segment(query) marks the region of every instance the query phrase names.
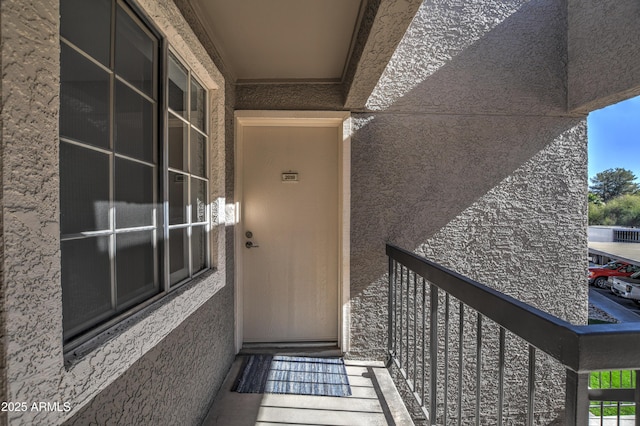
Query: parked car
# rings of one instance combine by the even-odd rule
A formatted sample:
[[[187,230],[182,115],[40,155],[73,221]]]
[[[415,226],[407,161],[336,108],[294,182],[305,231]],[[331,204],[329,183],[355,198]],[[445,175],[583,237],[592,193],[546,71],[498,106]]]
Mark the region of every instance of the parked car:
[[[634,273],[628,277],[610,277],[609,279],[611,286],[611,291],[617,295],[631,300],[640,306],[640,271]]]
[[[588,277],[589,284],[592,284],[600,288],[608,288],[609,286],[608,278],[610,277],[617,276],[628,277],[634,273],[640,271],[640,267],[621,261],[614,261],[600,267],[590,267]]]

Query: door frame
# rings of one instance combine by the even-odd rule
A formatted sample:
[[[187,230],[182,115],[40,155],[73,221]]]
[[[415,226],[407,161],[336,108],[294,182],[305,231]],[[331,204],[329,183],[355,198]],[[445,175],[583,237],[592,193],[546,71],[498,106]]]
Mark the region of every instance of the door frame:
[[[243,346],[243,253],[242,219],[243,181],[242,175],[243,165],[243,127],[262,126],[321,127],[335,127],[338,131],[338,138],[335,142],[338,146],[338,213],[338,291],[338,345],[342,352],[348,352],[350,344],[350,188],[351,120],[349,111],[264,111],[247,110],[235,112],[234,143],[234,206],[235,210],[234,249],[235,259],[234,278],[235,344],[236,354]]]

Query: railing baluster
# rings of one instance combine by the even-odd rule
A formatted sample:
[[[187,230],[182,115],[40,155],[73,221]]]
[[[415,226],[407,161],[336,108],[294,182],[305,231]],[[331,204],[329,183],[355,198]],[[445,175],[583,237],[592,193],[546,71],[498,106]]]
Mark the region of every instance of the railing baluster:
[[[632,371],[631,376],[632,374],[632,382],[635,386],[634,398],[635,408],[635,426],[640,426],[640,375],[638,371]],[[635,374],[635,381],[634,379]]]
[[[604,401],[600,401],[600,426],[603,426],[604,424]],[[603,372],[599,372],[598,376],[599,378],[599,388],[602,388],[602,380]]]
[[[480,416],[481,394],[481,384],[482,362],[482,315],[479,313],[477,313],[477,330],[476,335],[477,339],[476,346],[476,404],[475,409],[476,425],[479,426],[480,424]]]
[[[411,329],[410,325],[411,321],[411,274],[412,270],[409,270],[407,276],[407,300],[406,323],[406,373],[407,383],[411,389],[411,379],[410,381],[411,373],[411,355],[410,357],[411,348],[410,344],[411,340],[410,333]]]
[[[412,288],[411,283],[411,275],[412,271],[410,269],[407,275],[407,309],[406,316],[407,320],[406,325],[407,333],[406,337],[407,341],[406,349],[406,372],[407,384],[409,385],[410,391],[412,386],[411,381],[411,327],[412,314],[411,311],[411,292]]]
[[[430,335],[429,339],[430,351],[430,411],[432,420],[430,423],[434,425],[437,424],[437,382],[438,360],[438,288],[432,284],[430,284]]]
[[[617,403],[617,422],[618,426],[620,426],[621,417],[621,404],[619,400]],[[621,369],[619,372],[619,387],[622,387],[622,377],[623,373]],[[613,380],[610,380],[610,387],[613,387]]]
[[[407,268],[407,275],[406,279],[407,287],[406,296],[407,294],[406,309],[406,346],[405,344],[406,352],[406,369],[407,377],[408,379],[409,363],[409,323],[410,317],[409,313],[410,293],[409,288],[410,290],[410,274],[411,272],[409,268]]]
[[[400,265],[396,261],[394,269],[394,343],[393,341],[394,349],[394,356],[397,356],[398,352],[398,314],[399,316],[398,309],[398,288],[400,285],[398,279],[399,275],[398,270]]]
[[[463,356],[463,346],[464,324],[464,304],[460,300],[459,305],[459,336],[458,359],[458,384],[457,407],[457,411],[458,425],[460,426],[462,423],[462,396],[463,374],[464,359]]]
[[[503,422],[503,414],[504,392],[504,381],[505,359],[505,329],[500,326],[499,341],[499,350],[498,373],[498,426],[502,426]]]
[[[449,368],[449,327],[450,305],[450,297],[447,292],[445,295],[445,317],[444,344],[445,342],[444,351],[444,355],[445,359],[444,364],[444,413],[443,424],[448,424],[448,390]]]
[[[422,406],[425,406],[425,390],[426,368],[425,348],[426,332],[426,282],[424,278],[422,278],[422,319],[421,323],[422,327],[422,359],[422,387],[421,402]]]
[[[606,407],[617,407],[606,401],[616,401],[618,410],[617,417],[621,416],[621,407],[626,407],[631,399],[640,412],[640,375],[634,370],[631,376],[635,389],[588,389],[589,371],[613,369],[625,380],[627,376],[621,368],[636,368],[640,365],[634,351],[640,350],[637,340],[640,330],[630,327],[618,329],[612,326],[575,326],[446,269],[414,254],[391,246],[386,246],[389,259],[388,346],[391,362],[396,365],[428,420],[429,424],[468,424],[475,408],[475,424],[481,425],[483,412],[483,381],[483,353],[492,347],[483,348],[483,322],[485,317],[499,326],[497,404],[497,424],[501,426],[513,420],[505,412],[505,385],[507,350],[506,331],[528,342],[528,383],[525,419],[527,425],[533,425],[536,420],[536,351],[541,350],[557,360],[566,368],[565,421],[569,424],[587,424],[589,420],[589,398],[599,402],[602,414]],[[472,360],[471,344],[465,347],[465,308],[473,309],[477,314],[476,345],[475,397],[464,395],[466,357]],[[456,382],[450,364],[451,313],[450,297],[455,297],[459,303],[457,399],[449,401],[449,386]],[[439,346],[439,290],[444,291],[444,349]],[[607,347],[619,347],[626,342],[630,343],[621,357],[608,357]],[[444,371],[439,371],[440,350],[443,354]],[[438,412],[439,391],[445,392],[440,400],[443,410]],[[439,372],[444,374],[443,385],[438,382]],[[640,414],[635,421],[636,426],[640,426]],[[603,384],[603,376],[599,373],[598,380]],[[410,289],[413,272],[413,295]],[[456,402],[458,407],[454,410],[450,405]],[[457,422],[450,421],[457,414]],[[430,301],[427,313],[427,297]]]
[[[589,373],[576,373],[568,369],[566,371],[566,380],[565,411],[566,415],[565,424],[570,425],[585,425],[589,424],[589,399],[588,395]]]
[[[404,283],[403,285],[404,277],[404,271],[405,267],[401,265],[400,272],[400,312],[399,335],[399,351],[398,355],[399,363],[399,368],[402,369],[402,356],[403,350],[402,352],[403,342],[403,323],[404,301]]]
[[[393,320],[393,314],[394,316],[393,308],[395,301],[394,293],[395,289],[395,283],[394,266],[395,262],[390,256],[388,264],[389,268],[388,275],[389,273],[389,283],[388,310],[388,348],[389,356],[392,357],[394,356],[393,343],[395,328]]]
[[[529,357],[528,380],[528,410],[527,425],[532,426],[534,425],[535,394],[535,371],[536,367],[535,362],[536,351],[535,347],[529,345]]]
[[[417,308],[418,292],[418,275],[414,271],[413,276],[413,391],[417,393],[418,387],[417,373],[418,369],[417,357],[418,343],[418,312]]]

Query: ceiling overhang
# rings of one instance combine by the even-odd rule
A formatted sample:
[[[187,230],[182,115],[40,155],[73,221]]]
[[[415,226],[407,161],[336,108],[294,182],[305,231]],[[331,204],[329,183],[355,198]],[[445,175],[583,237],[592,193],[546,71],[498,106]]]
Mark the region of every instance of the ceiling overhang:
[[[258,109],[273,109],[273,91],[284,91],[291,94],[278,108],[285,109],[362,109],[423,0],[185,0],[190,6],[198,26],[205,32],[219,54],[227,75],[237,88],[237,102],[245,108]]]
[[[191,0],[209,36],[217,47],[238,84],[280,83],[287,82],[334,83],[342,81],[344,73],[362,13],[364,0]]]

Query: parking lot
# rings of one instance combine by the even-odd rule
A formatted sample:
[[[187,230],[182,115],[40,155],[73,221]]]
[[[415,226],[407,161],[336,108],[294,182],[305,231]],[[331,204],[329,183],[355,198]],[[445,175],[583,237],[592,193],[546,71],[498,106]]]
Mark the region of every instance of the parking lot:
[[[617,303],[623,307],[636,314],[639,315],[638,321],[640,321],[640,307],[630,300],[625,298],[619,297],[615,295],[608,289],[602,289],[594,287],[590,287],[590,290],[598,293]]]

